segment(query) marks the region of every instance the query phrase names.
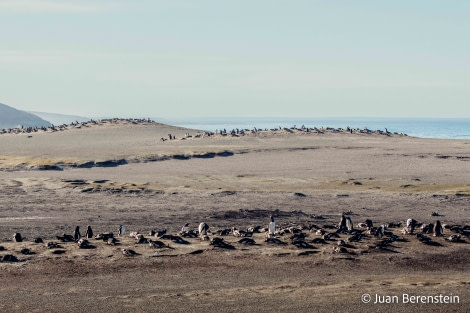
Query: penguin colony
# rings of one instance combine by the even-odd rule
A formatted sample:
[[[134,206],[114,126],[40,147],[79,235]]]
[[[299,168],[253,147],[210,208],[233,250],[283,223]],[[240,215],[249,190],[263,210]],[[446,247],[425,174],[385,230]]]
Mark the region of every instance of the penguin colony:
[[[76,226],[72,235],[68,234],[56,236],[56,240],[44,239],[39,237],[30,239],[22,237],[21,233],[14,233],[9,242],[19,243],[30,242],[45,246],[55,254],[64,254],[71,245],[75,245],[79,249],[97,249],[96,244],[101,241],[107,245],[114,246],[126,257],[133,257],[141,255],[129,247],[125,247],[121,242],[124,237],[133,238],[133,246],[140,245],[147,245],[149,249],[168,250],[178,249],[178,245],[190,245],[197,242],[207,242],[207,249],[226,249],[230,250],[265,245],[294,246],[298,249],[304,250],[303,255],[320,252],[316,250],[328,251],[334,254],[366,254],[377,250],[392,251],[399,248],[400,242],[409,242],[413,241],[430,246],[442,246],[447,242],[448,244],[463,242],[470,238],[470,226],[454,225],[443,224],[438,220],[433,223],[420,223],[414,219],[410,218],[404,223],[398,222],[376,225],[369,219],[354,225],[351,216],[351,212],[342,213],[339,223],[319,225],[315,224],[301,225],[277,225],[272,214],[266,227],[256,226],[243,229],[234,226],[226,229],[212,230],[206,222],[200,222],[196,230],[190,227],[190,223],[186,223],[179,232],[171,234],[165,229],[152,229],[146,235],[133,231],[126,235],[126,227],[119,224],[116,235],[112,232],[94,233],[90,224],[86,228],[86,232],[82,235],[80,226]],[[24,248],[19,251],[22,256],[16,255],[18,251],[10,248],[11,252],[7,250],[4,246],[0,245],[0,262],[22,262],[27,255],[35,254],[33,244],[33,249]],[[204,252],[204,250],[196,250],[188,254],[197,254]],[[252,237],[263,238],[256,240]]]

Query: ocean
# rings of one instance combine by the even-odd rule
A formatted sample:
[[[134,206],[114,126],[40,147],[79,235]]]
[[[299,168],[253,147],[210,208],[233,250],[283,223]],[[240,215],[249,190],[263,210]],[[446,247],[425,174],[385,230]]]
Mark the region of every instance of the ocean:
[[[163,120],[156,118],[156,121],[187,128],[198,129],[209,131],[239,129],[252,129],[255,127],[259,129],[282,127],[302,126],[309,127],[321,127],[344,128],[348,127],[364,129],[366,127],[371,130],[387,130],[391,132],[401,133],[416,137],[427,138],[456,139],[470,139],[470,118],[283,118],[225,118],[167,119]]]

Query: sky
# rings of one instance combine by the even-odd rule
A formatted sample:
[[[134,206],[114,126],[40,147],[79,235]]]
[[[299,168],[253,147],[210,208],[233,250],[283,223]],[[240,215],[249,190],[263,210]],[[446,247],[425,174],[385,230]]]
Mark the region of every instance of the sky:
[[[240,0],[236,1],[200,0],[0,0],[0,102],[22,110],[78,115],[92,117],[161,117],[165,118],[238,117],[470,117],[470,1],[400,0],[389,1],[345,0]]]

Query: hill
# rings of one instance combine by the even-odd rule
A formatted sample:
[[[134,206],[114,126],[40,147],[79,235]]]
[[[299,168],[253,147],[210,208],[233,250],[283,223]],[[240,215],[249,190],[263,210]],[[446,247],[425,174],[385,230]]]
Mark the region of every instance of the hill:
[[[19,110],[1,103],[0,104],[0,129],[7,128],[14,128],[23,126],[24,127],[33,127],[50,126],[51,124],[47,121],[33,114]]]
[[[55,125],[68,124],[72,123],[73,122],[86,122],[91,120],[91,118],[87,117],[71,115],[58,114],[54,113],[39,112],[33,111],[28,112],[31,113]]]

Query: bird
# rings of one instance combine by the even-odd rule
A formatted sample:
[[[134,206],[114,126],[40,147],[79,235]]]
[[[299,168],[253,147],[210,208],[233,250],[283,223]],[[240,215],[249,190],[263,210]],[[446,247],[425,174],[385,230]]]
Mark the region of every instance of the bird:
[[[86,235],[85,233],[85,238],[89,239],[93,238],[93,233],[92,229],[90,225],[88,225],[87,228]]]
[[[287,243],[280,240],[280,239],[272,237],[267,237],[265,240],[265,242],[270,243],[281,245],[286,245]]]
[[[204,223],[206,222],[201,222],[199,225],[198,229],[200,236],[201,234],[205,235],[207,232],[209,228],[208,224]]]
[[[315,248],[311,245],[302,240],[296,240],[291,243],[299,248],[306,248],[311,249]]]
[[[123,254],[123,255],[128,256],[134,256],[139,255],[138,253],[131,249],[122,248],[121,250]]]
[[[268,236],[271,237],[275,235],[276,224],[274,218],[274,216],[272,215],[270,215],[270,220],[271,220],[269,224],[268,225]]]
[[[165,245],[162,241],[158,241],[157,239],[157,241],[149,240],[149,247],[152,248],[170,248],[169,246]]]
[[[225,242],[222,238],[218,237],[214,237],[210,242],[210,246],[211,244],[212,246],[226,249],[235,249],[235,247]]]
[[[62,236],[56,236],[57,239],[63,242],[73,242],[75,241],[74,236],[70,235],[64,233]]]
[[[78,226],[77,225],[74,232],[74,236],[73,237],[75,242],[79,242],[78,241],[81,237],[80,231],[80,227]]]
[[[22,242],[23,240],[23,238],[20,233],[14,233],[13,238],[14,241],[17,242]]]
[[[461,241],[461,235],[459,234],[455,235],[455,234],[450,236],[446,238],[444,238],[448,241],[453,242],[457,242]]]
[[[78,245],[79,249],[88,249],[94,247],[92,246],[91,246],[88,240],[84,238],[82,238],[78,240]]]
[[[118,236],[121,237],[124,235],[126,229],[124,225],[120,225],[119,228],[118,232]]]
[[[43,243],[43,239],[41,237],[37,237],[33,239],[33,242],[36,243]]]
[[[441,236],[443,232],[443,228],[440,221],[438,220],[437,220],[434,226],[434,231],[433,236]]]
[[[240,239],[238,242],[238,243],[248,245],[253,245],[257,243],[251,238],[245,238],[247,237]]]
[[[107,239],[107,245],[111,245],[115,246],[115,245],[120,242],[115,238],[113,237],[111,237]]]

